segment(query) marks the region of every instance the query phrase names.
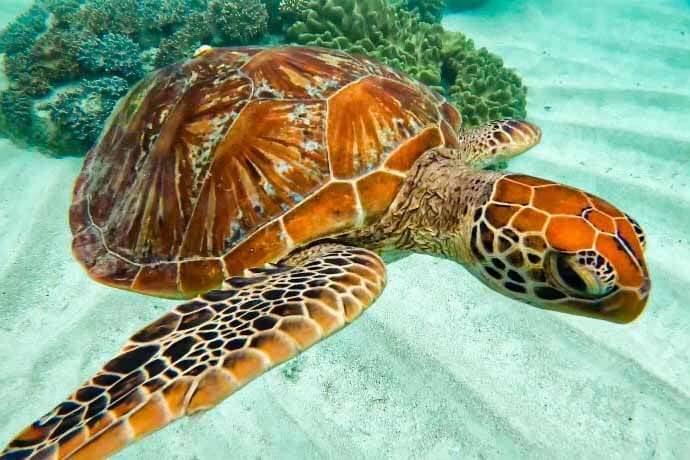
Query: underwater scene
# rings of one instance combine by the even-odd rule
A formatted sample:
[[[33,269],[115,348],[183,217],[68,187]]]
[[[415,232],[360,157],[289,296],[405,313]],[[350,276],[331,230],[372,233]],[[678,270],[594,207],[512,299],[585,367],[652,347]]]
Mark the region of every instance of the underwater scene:
[[[367,459],[561,458],[690,459],[690,5],[687,1],[446,0],[2,0],[0,8],[0,459]]]

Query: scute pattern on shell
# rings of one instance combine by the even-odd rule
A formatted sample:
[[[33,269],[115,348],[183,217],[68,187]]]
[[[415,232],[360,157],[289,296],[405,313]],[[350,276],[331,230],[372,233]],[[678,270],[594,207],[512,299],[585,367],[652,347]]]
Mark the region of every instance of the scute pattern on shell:
[[[70,219],[74,237],[72,250],[94,279],[110,285],[162,296],[186,297],[217,286],[224,277],[240,274],[245,268],[279,260],[295,248],[319,238],[360,228],[384,211],[416,158],[430,148],[441,145],[456,146],[460,116],[441,96],[394,70],[361,57],[319,48],[260,48],[204,49],[192,60],[170,66],[147,77],[126,96],[114,113],[101,140],[89,153],[75,187]]]

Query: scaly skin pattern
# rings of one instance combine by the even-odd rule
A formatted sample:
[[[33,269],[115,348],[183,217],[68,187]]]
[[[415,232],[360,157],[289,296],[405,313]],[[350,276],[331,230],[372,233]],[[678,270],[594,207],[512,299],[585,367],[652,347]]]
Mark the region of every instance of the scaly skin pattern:
[[[54,409],[19,434],[0,455],[1,460],[34,459],[101,459],[178,418],[213,406],[270,368],[292,357],[356,319],[379,295],[385,284],[385,266],[373,252],[331,243],[313,247],[289,260],[293,265],[274,266],[249,273],[247,277],[231,277],[220,290],[211,291],[177,307],[163,317],[134,334],[121,352],[80,388]]]
[[[641,228],[633,219],[602,199],[571,187],[526,175],[472,169],[465,163],[463,151],[442,149],[429,152],[418,161],[386,214],[373,226],[351,234],[347,240],[376,250],[401,249],[448,257],[463,264],[484,283],[507,296],[544,308],[625,323],[634,320],[643,312],[650,290],[650,281],[643,254],[645,238]]]
[[[472,230],[469,235],[469,245],[473,256],[469,268],[495,290],[525,302],[552,309],[624,323],[634,320],[641,314],[646,304],[650,289],[650,280],[644,257],[644,235],[640,227],[633,219],[600,198],[568,186],[521,174],[506,174],[494,181],[490,197],[484,205],[474,210]]]

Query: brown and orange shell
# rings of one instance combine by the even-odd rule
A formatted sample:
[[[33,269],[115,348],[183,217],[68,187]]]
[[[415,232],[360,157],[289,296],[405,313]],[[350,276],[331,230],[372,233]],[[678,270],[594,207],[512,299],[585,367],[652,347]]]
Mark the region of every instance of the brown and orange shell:
[[[217,287],[225,277],[241,274],[244,269],[279,260],[294,249],[324,237],[345,233],[368,224],[388,208],[410,167],[421,154],[436,146],[458,146],[457,131],[461,121],[459,113],[439,95],[391,68],[357,56],[320,48],[284,47],[278,48],[206,49],[192,60],[163,68],[142,80],[120,103],[97,145],[89,152],[75,186],[70,214],[74,254],[92,278],[109,285],[165,297],[186,297]]]

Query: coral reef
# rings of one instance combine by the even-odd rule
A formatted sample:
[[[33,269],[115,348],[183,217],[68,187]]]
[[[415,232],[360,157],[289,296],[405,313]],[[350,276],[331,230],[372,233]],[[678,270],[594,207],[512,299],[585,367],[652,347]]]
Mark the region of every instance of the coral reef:
[[[85,151],[96,141],[108,117],[119,100],[129,90],[129,83],[121,77],[113,76],[90,80],[84,80],[79,86],[62,91],[52,101],[37,105],[37,109],[47,111],[51,125],[46,127],[53,146],[65,149],[76,149]],[[50,132],[55,132],[51,137]]]
[[[140,50],[137,44],[127,36],[115,33],[108,33],[100,37],[91,37],[84,41],[78,52],[77,61],[85,70],[94,74],[109,74],[121,76],[130,81],[137,81],[143,74],[142,65],[139,59]]]
[[[159,46],[151,55],[152,59],[151,64],[153,68],[158,68],[183,59],[192,55],[194,51],[200,46],[210,41],[212,36],[208,26],[206,15],[202,13],[196,12],[190,15],[187,21],[183,26],[168,37],[161,40]]]
[[[444,7],[444,0],[401,0],[399,4],[400,8],[417,14],[422,21],[430,23],[440,23]]]
[[[504,67],[501,60],[484,49],[477,50],[472,42],[461,34],[445,32],[439,23],[443,0],[399,0],[398,4],[383,0],[180,0],[36,0],[33,5],[0,33],[0,53],[4,53],[4,71],[9,84],[0,94],[0,134],[22,143],[35,145],[53,154],[82,153],[96,140],[106,118],[120,96],[148,71],[188,57],[201,45],[225,46],[290,43],[328,47],[366,55],[400,69],[449,97],[461,110],[468,125],[475,125],[493,118],[524,115],[525,90],[516,74]]]
[[[450,100],[461,112],[464,126],[476,126],[491,120],[509,117],[526,118],[526,90],[517,74],[504,66],[501,58],[489,52],[484,48],[476,49],[472,41],[459,32],[445,32],[443,40],[443,73],[446,80],[450,82],[448,96]]]
[[[280,0],[278,4],[278,8],[277,12],[282,21],[289,20],[293,21],[305,10],[306,10],[309,4],[309,0]]]
[[[14,53],[31,47],[37,36],[46,30],[46,23],[49,13],[47,9],[39,4],[34,4],[24,13],[0,32],[0,52],[9,53]]]
[[[299,16],[299,21],[295,22],[287,31],[288,38],[300,44],[340,49],[352,53],[363,54],[402,70],[423,82],[438,89],[441,87],[440,56],[443,29],[440,25],[423,22],[416,14],[394,7],[385,0],[312,0]]]
[[[215,35],[219,38],[221,43],[230,42],[244,45],[252,43],[263,36],[266,32],[268,28],[268,13],[265,5],[259,0],[246,0],[242,2],[228,2],[225,0],[211,0],[208,7],[209,15],[215,30]]]
[[[4,133],[21,145],[31,145],[40,140],[35,137],[42,131],[33,129],[35,122],[35,115],[33,109],[33,102],[31,96],[19,90],[11,89],[0,92],[0,133]]]

